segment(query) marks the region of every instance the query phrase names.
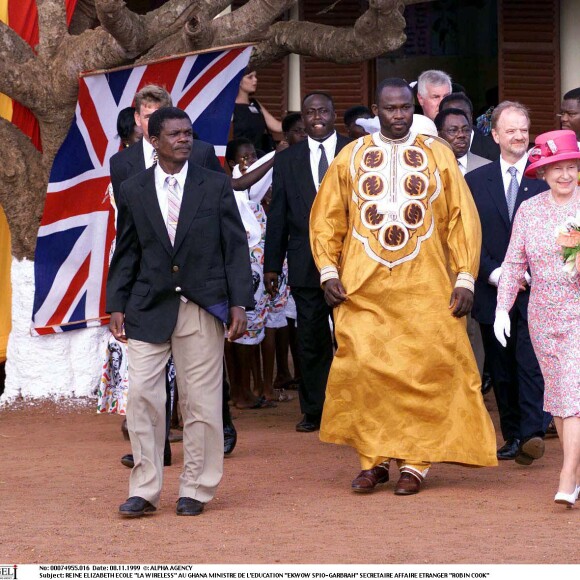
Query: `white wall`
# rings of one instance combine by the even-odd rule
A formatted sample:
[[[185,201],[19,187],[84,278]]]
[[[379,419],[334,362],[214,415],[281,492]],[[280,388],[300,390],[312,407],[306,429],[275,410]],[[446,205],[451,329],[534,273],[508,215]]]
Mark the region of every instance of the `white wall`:
[[[0,399],[0,403],[7,403],[20,396],[27,398],[89,396],[95,393],[100,379],[102,365],[109,333],[108,327],[82,329],[48,336],[34,337],[30,334],[34,289],[34,263],[28,260],[20,261],[13,259],[11,272],[12,288],[12,331],[9,338],[7,356],[5,392]]]
[[[561,28],[560,33],[561,69],[561,89],[563,94],[572,89],[580,87],[580,0],[561,0],[560,7],[560,24]]]

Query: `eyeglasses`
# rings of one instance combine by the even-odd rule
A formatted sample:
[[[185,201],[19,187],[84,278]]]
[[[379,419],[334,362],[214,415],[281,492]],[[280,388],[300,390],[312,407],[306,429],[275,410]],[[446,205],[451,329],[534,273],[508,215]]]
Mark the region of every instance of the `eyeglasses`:
[[[469,127],[463,127],[459,128],[457,127],[453,127],[448,129],[444,129],[443,132],[444,132],[451,137],[455,137],[461,133],[466,135],[471,134],[471,128]]]

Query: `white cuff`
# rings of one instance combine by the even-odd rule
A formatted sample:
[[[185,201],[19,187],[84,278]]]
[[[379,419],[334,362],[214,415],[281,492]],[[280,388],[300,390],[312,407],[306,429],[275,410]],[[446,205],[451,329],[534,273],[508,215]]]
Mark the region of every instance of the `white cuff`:
[[[461,272],[457,275],[457,279],[455,284],[455,288],[462,287],[467,289],[474,293],[474,282],[475,282],[474,278],[470,273],[466,272]]]
[[[526,271],[524,275],[525,277],[526,283],[527,281],[528,286],[531,286],[532,282],[532,278],[528,272]]]
[[[499,281],[502,271],[502,267],[499,267],[492,271],[488,279],[488,283],[492,285],[497,287],[499,283]]]
[[[320,282],[321,286],[327,281],[331,279],[339,279],[339,275],[336,266],[324,266],[321,270]]]

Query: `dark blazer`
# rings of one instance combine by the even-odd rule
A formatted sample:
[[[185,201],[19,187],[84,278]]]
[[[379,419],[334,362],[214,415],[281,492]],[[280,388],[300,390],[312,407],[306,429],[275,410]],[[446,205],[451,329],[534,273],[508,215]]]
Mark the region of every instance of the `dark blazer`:
[[[299,287],[320,287],[320,275],[312,256],[309,238],[309,221],[311,208],[317,192],[312,176],[310,161],[310,151],[306,140],[276,154],[273,168],[272,199],[268,217],[265,246],[264,271],[281,273],[284,260],[287,254],[289,285]],[[341,135],[337,135],[336,155],[351,140]]]
[[[499,159],[491,163],[466,174],[465,179],[472,193],[478,210],[482,228],[482,248],[479,274],[475,284],[474,304],[472,314],[475,319],[484,324],[494,324],[497,299],[497,288],[488,282],[490,274],[502,264],[509,244],[512,226],[510,223]],[[549,188],[544,181],[528,178],[523,176],[516,200],[514,215],[522,202]],[[527,321],[527,306],[529,299],[529,290],[519,293],[515,305]]]
[[[500,155],[500,149],[498,144],[494,140],[491,134],[485,135],[476,128],[474,128],[474,136],[471,144],[470,151],[474,154],[492,161],[499,159]]]
[[[174,246],[172,247],[158,202],[155,185],[153,167],[123,182],[120,189],[118,203],[117,243],[110,267],[107,285],[107,312],[124,312],[126,334],[130,338],[152,343],[160,343],[168,340],[176,324],[181,295],[186,297],[224,322],[228,319],[228,306],[243,306],[251,310],[254,306],[253,289],[246,235],[232,190],[228,176],[189,163]]]
[[[111,157],[110,162],[110,175],[115,201],[118,202],[119,191],[122,182],[146,169],[142,141],[138,142],[127,148],[120,151]],[[211,144],[198,140],[194,140],[193,143],[189,161],[197,165],[219,172],[224,173],[223,169],[215,154],[215,149]]]

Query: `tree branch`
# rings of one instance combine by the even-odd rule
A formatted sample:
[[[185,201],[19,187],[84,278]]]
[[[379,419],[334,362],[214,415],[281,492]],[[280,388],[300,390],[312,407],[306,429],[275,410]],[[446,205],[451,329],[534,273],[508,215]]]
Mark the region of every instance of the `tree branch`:
[[[198,4],[201,10],[202,10],[212,19],[219,15],[223,11],[229,6],[233,3],[233,0],[198,0]]]
[[[257,39],[261,36],[267,36],[267,30],[277,18],[296,4],[298,0],[251,0],[238,9],[211,22],[213,42],[214,46],[234,44]]]
[[[42,156],[27,137],[16,126],[0,117],[0,140],[3,145],[0,149],[0,202],[5,212],[10,227],[12,243],[12,254],[19,259],[26,258],[33,259],[38,229],[43,210],[48,180],[48,170],[43,162]]]
[[[199,2],[194,0],[171,0],[159,8],[144,15],[139,15],[128,9],[123,0],[95,0],[98,17],[104,30],[108,32],[126,52],[127,58],[131,59],[136,57],[169,36],[183,29],[187,22],[200,9]]]
[[[171,54],[177,54],[215,46],[223,46],[245,42],[253,42],[261,40],[268,36],[267,30],[273,21],[298,1],[296,0],[251,0],[243,6],[218,18],[214,18],[216,7],[208,0],[198,3],[199,8],[186,24],[183,30],[166,38],[138,61],[145,62]],[[221,3],[227,5],[231,4],[231,1]]]
[[[61,0],[36,0],[38,16],[39,38],[39,44],[37,48],[37,54],[46,60],[48,60],[54,56],[60,44],[68,35],[66,19],[66,10],[65,3]]]
[[[291,51],[284,47],[279,45],[275,40],[269,39],[259,43],[255,46],[251,56],[248,68],[252,70],[258,70],[289,55]]]
[[[259,45],[252,59],[252,65],[258,68],[288,53],[296,53],[342,64],[363,61],[397,49],[405,42],[406,37],[404,33],[405,23],[403,16],[405,2],[398,0],[370,0],[368,10],[359,17],[352,28],[341,28],[302,21],[290,21],[276,22],[270,27],[267,40]]]
[[[77,0],[76,6],[69,27],[69,34],[78,35],[85,31],[93,28],[99,24],[94,0]]]
[[[11,28],[3,22],[0,21],[0,65],[9,68],[17,64],[21,64],[35,57],[34,53],[30,46]]]
[[[30,75],[30,71],[36,68],[38,64],[38,59],[29,45],[12,29],[0,21],[0,92],[1,92],[27,106],[33,102],[36,94],[36,86],[34,75]]]
[[[97,15],[103,29],[109,33],[122,48],[126,53],[128,58],[132,58],[139,54],[141,44],[146,41],[144,32],[145,30],[144,17],[133,12],[128,8],[123,0],[95,0],[95,4]]]

